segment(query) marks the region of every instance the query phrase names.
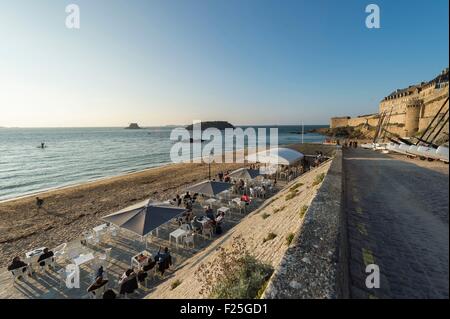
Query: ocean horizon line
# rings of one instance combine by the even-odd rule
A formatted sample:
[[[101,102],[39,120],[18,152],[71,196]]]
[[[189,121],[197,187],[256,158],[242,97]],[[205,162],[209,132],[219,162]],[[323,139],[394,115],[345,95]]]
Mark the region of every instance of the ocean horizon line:
[[[97,128],[125,128],[128,126],[124,125],[125,126],[0,126],[0,129],[65,129],[83,129],[83,128],[87,129],[92,128],[92,129]],[[285,127],[294,126],[301,127],[302,125],[307,126],[322,126],[326,127],[330,124],[308,124],[303,124],[232,124],[236,127]],[[141,128],[159,128],[163,127],[167,128],[174,127],[183,127],[191,124],[171,124],[169,125],[140,125]]]

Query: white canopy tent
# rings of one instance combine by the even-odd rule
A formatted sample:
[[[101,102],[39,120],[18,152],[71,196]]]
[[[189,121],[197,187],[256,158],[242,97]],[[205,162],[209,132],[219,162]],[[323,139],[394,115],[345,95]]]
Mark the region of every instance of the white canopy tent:
[[[299,152],[292,149],[286,148],[273,148],[266,151],[259,152],[247,156],[247,161],[250,162],[257,163],[257,162],[266,164],[279,165],[292,165],[299,162],[305,156]]]

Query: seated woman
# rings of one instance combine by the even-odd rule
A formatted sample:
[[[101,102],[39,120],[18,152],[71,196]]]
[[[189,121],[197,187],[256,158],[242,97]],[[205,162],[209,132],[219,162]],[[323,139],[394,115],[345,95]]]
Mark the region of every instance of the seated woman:
[[[119,285],[126,281],[129,278],[134,275],[135,275],[134,270],[132,269],[127,269],[122,275],[120,279],[119,280]]]
[[[225,215],[224,212],[219,212],[216,217],[215,220],[217,224],[220,224],[223,220]]]
[[[97,269],[96,274],[96,278],[101,277],[103,277],[104,271],[104,270],[103,266],[101,266]]]
[[[249,205],[250,201],[250,197],[245,193],[241,196],[241,200],[243,203],[244,201],[246,205]]]
[[[131,271],[131,273],[129,273],[129,276],[120,281],[119,284],[120,285],[119,294],[133,293],[136,289],[138,289],[137,275],[133,272],[135,271]]]
[[[95,291],[100,288],[107,284],[108,282],[108,280],[104,280],[102,276],[98,276],[100,277],[97,277],[94,283],[90,285],[87,289],[87,292],[92,292],[95,296]]]

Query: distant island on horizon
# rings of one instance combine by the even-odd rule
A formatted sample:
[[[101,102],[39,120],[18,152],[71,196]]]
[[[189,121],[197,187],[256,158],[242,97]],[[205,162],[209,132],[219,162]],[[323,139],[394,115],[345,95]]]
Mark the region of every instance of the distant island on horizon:
[[[201,122],[201,129],[204,130],[210,128],[216,128],[220,130],[223,130],[227,128],[235,128],[235,126],[230,123],[226,121],[204,121],[206,122]],[[194,126],[194,124],[192,124],[187,126],[186,125],[186,129],[190,131],[192,131]]]
[[[143,129],[136,123],[130,123],[128,127],[124,128],[127,129]]]

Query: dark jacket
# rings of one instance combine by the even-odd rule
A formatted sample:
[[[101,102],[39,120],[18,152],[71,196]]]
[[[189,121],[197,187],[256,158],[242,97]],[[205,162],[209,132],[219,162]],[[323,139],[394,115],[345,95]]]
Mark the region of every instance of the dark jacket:
[[[52,251],[48,251],[48,252],[43,254],[39,256],[38,261],[39,262],[40,262],[44,260],[54,256],[54,253]]]
[[[132,274],[134,275],[130,275],[120,286],[120,290],[119,293],[122,294],[129,293],[133,293],[137,288],[138,290],[138,284],[136,274]]]
[[[27,266],[27,264],[20,260],[16,262],[14,261],[9,265],[7,269],[9,270],[7,271],[9,271],[20,268]]]

